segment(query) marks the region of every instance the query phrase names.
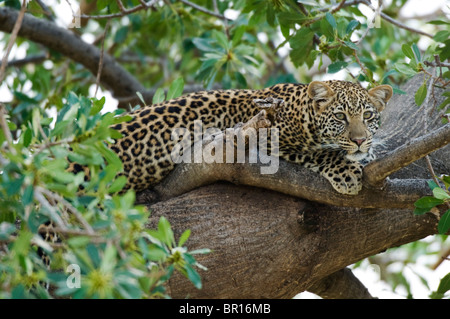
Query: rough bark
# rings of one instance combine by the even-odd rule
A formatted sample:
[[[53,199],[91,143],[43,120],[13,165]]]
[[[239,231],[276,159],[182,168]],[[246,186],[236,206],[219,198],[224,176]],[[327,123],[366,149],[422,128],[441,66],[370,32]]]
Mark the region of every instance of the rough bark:
[[[212,253],[198,257],[198,261],[207,267],[209,271],[201,271],[204,285],[203,289],[197,291],[183,276],[175,276],[170,282],[171,296],[183,298],[290,298],[300,292],[307,290],[314,292],[325,298],[372,298],[360,282],[350,275],[345,267],[364,258],[436,233],[439,216],[430,213],[422,216],[413,216],[412,205],[415,200],[430,192],[425,181],[431,177],[425,163],[415,162],[395,173],[399,179],[388,180],[382,189],[365,188],[358,196],[344,196],[333,192],[325,180],[318,179],[316,174],[281,161],[278,175],[258,175],[257,164],[253,173],[245,163],[240,168],[235,164],[224,167],[215,166],[215,174],[205,173],[209,169],[199,164],[192,175],[201,180],[203,174],[207,174],[210,182],[224,179],[232,183],[216,183],[198,188],[179,195],[191,188],[205,183],[183,179],[183,171],[189,171],[186,167],[176,171],[156,190],[163,200],[149,206],[153,213],[149,224],[152,228],[161,215],[168,217],[178,234],[188,227],[193,232],[187,244],[189,249],[210,248]],[[383,156],[409,141],[423,134],[424,123],[419,123],[425,118],[420,114],[425,110],[431,114],[428,125],[429,132],[442,126],[439,114],[431,103],[420,111],[410,98],[423,80],[418,77],[411,80],[405,88],[407,96],[395,96],[388,106],[379,136],[383,139],[383,147],[379,153]],[[430,155],[438,174],[450,172],[449,145]],[[313,193],[315,197],[328,196],[322,200],[310,201],[299,198],[300,194],[306,194],[303,199]],[[175,189],[163,189],[175,184],[171,179],[186,187]],[[316,183],[316,188],[308,189],[302,188],[301,175],[308,187]],[[233,184],[264,185],[265,189]],[[441,93],[436,90],[435,94],[438,99]],[[449,139],[448,132],[444,139]]]

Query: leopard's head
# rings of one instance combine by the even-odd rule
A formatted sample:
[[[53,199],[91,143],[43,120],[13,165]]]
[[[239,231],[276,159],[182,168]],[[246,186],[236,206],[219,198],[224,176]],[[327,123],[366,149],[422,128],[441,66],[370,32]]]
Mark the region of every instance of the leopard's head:
[[[345,150],[347,158],[358,161],[364,159],[367,155],[372,145],[374,133],[377,131],[379,125],[380,113],[385,107],[388,101],[392,96],[393,92],[392,87],[388,85],[381,85],[369,90],[364,89],[360,85],[344,81],[328,81],[324,82],[314,81],[308,85],[308,95],[313,100],[314,108],[316,115],[316,128],[317,136],[321,141],[321,146],[326,147]]]

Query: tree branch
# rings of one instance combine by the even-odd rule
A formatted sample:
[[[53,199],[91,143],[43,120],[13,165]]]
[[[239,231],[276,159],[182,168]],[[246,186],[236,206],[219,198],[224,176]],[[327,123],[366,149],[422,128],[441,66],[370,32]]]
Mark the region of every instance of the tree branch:
[[[117,0],[118,5],[121,12],[117,13],[104,15],[91,15],[81,14],[77,17],[84,19],[109,19],[114,18],[121,17],[137,12],[141,10],[146,10],[156,5],[157,1],[153,0],[148,2],[142,1],[140,1],[141,4],[129,9],[125,9],[121,1]]]
[[[213,12],[205,8],[198,5],[187,0],[181,0],[179,1],[199,11],[204,13],[218,18],[225,21],[231,21],[233,20],[229,19],[222,15],[218,13]]]
[[[22,6],[20,12],[18,13],[12,28],[11,35],[1,62],[0,69],[0,83],[4,81],[5,76],[5,72],[8,62],[7,64],[8,57],[14,44],[16,38],[22,25],[27,6],[26,5],[26,0],[24,0],[22,4]]]
[[[388,15],[381,11],[380,13],[380,17],[392,24],[397,26],[398,27],[409,31],[415,33],[423,35],[432,38],[434,36],[425,32],[408,26],[392,18]],[[367,6],[372,10],[375,12],[377,9],[373,7],[369,0],[354,0],[352,1],[348,1],[339,5],[342,8],[354,5],[363,4]],[[326,8],[321,8],[316,11],[325,12],[330,11],[330,7],[324,7]]]
[[[416,138],[392,151],[386,155],[368,164],[364,169],[364,178],[368,185],[375,186],[380,186],[380,184],[387,177],[396,171],[429,154],[430,153],[439,149],[450,143],[450,122],[440,128],[424,136]]]
[[[193,189],[219,181],[227,181],[239,185],[245,185],[264,188],[324,204],[349,207],[380,208],[412,208],[415,201],[420,197],[430,195],[430,191],[426,180],[407,179],[403,180],[386,180],[383,190],[364,188],[357,196],[345,195],[337,193],[326,179],[314,172],[298,165],[280,160],[278,172],[271,175],[262,175],[260,169],[268,165],[256,164],[227,164],[211,163],[191,164],[181,163],[159,184],[153,188],[159,200],[166,200],[183,194]],[[178,182],[183,179],[183,183]],[[145,191],[142,196],[146,196]]]
[[[375,299],[370,294],[367,289],[352,272],[349,268],[345,268],[322,279],[307,289],[309,291],[325,299]]]
[[[30,55],[22,59],[18,59],[9,61],[7,65],[8,69],[10,67],[20,67],[25,65],[29,63],[40,63],[48,59],[49,59],[49,55],[46,51],[46,53],[36,54]]]
[[[101,54],[98,48],[85,42],[72,32],[63,28],[59,27],[52,22],[33,17],[32,15],[25,14],[21,28],[18,34],[20,36],[41,44],[51,49],[59,52],[77,62],[83,65],[95,75],[98,71],[100,56]],[[134,96],[137,91],[144,92],[145,88],[127,71],[123,68],[109,55],[105,53],[103,60],[103,69],[101,75],[101,83],[111,90],[115,97]],[[18,11],[5,7],[0,9],[0,31],[11,32],[18,17]]]
[[[436,233],[438,219],[433,213],[415,217],[410,209],[375,209],[343,208],[304,201],[294,197],[260,188],[240,186],[224,183],[215,183],[166,201],[150,205],[151,214],[148,225],[150,229],[157,227],[160,216],[164,216],[170,220],[176,239],[186,228],[191,230],[188,246],[189,250],[209,247],[214,253],[198,256],[197,261],[210,270],[200,273],[205,286],[200,290],[193,289],[191,283],[180,275],[171,278],[168,289],[171,296],[175,298],[246,298],[291,298],[298,293],[309,289],[322,278],[326,277],[362,259],[379,253],[391,247],[395,247]]]
[[[219,181],[226,181],[238,184],[264,188],[316,202],[326,204],[339,206],[369,208],[412,208],[415,201],[419,198],[431,194],[426,180],[413,180],[407,179],[386,180],[383,189],[373,189],[371,185],[376,185],[391,173],[403,167],[433,151],[449,143],[449,137],[450,124],[442,128],[393,151],[374,163],[368,165],[364,171],[368,187],[364,187],[362,191],[356,196],[339,194],[332,187],[327,180],[320,175],[298,165],[280,160],[278,170],[273,174],[261,174],[261,168],[267,166],[261,163],[249,164],[204,163],[181,163],[159,184],[152,189],[160,200],[164,200],[181,195],[193,189]],[[411,157],[411,152],[417,153]],[[183,179],[183,183],[178,182]]]

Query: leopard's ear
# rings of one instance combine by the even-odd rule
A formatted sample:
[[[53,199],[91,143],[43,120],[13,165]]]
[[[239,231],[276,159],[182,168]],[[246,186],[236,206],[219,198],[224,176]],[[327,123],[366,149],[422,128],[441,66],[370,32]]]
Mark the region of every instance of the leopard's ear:
[[[328,103],[332,100],[335,95],[334,91],[329,87],[326,83],[318,81],[313,81],[308,85],[308,89],[307,92],[310,98],[314,100],[317,108],[323,110]]]
[[[391,86],[389,85],[380,85],[369,90],[368,92],[370,96],[372,101],[379,112],[381,112],[385,107],[387,103],[392,96],[393,94],[393,90]]]

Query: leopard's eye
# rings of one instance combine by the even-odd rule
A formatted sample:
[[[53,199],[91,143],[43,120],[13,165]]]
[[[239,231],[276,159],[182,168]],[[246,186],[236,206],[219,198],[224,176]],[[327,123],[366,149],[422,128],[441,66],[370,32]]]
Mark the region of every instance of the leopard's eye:
[[[366,120],[368,120],[372,118],[374,114],[373,113],[372,111],[367,111],[363,113],[363,118]]]
[[[335,113],[334,115],[336,119],[341,120],[345,120],[346,118],[346,117],[345,113],[339,112],[340,113]]]

